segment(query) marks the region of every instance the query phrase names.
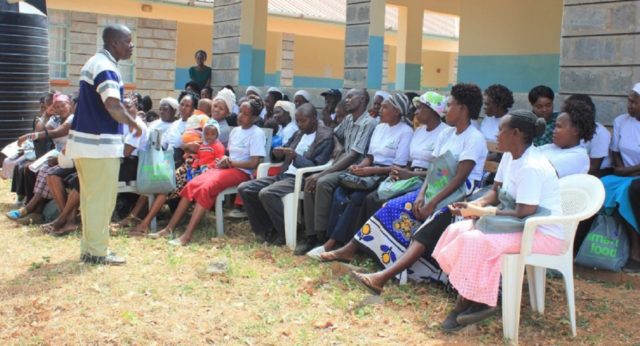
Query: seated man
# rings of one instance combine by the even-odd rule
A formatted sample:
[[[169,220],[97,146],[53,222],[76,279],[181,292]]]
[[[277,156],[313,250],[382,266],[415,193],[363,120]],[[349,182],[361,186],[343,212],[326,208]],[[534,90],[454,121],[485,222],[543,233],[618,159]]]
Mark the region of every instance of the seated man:
[[[377,123],[376,119],[372,118],[366,111],[369,100],[369,95],[366,89],[352,89],[347,92],[345,100],[346,104],[346,109],[349,114],[334,130],[336,138],[344,148],[344,152],[331,167],[322,172],[311,175],[305,179],[304,208],[305,228],[306,238],[298,246],[294,254],[303,255],[310,250],[324,243],[329,219],[329,213],[334,191],[338,186],[340,174],[352,165],[360,163],[366,153],[371,136]]]
[[[275,156],[285,157],[280,175],[245,182],[239,185],[238,190],[242,198],[253,231],[260,237],[277,245],[285,245],[284,228],[284,206],[280,198],[294,191],[296,169],[324,164],[328,161],[333,150],[333,129],[318,124],[317,112],[311,104],[307,103],[300,106],[295,113],[295,120],[299,129],[284,147],[278,147],[273,150]]]

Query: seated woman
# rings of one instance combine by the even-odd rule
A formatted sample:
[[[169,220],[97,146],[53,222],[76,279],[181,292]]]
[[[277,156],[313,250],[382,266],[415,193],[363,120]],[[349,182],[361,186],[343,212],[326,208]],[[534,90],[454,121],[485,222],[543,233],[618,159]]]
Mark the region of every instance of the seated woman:
[[[502,254],[519,253],[520,249],[525,218],[535,215],[557,215],[562,213],[558,179],[554,169],[549,162],[532,144],[533,138],[544,133],[545,122],[529,111],[513,111],[501,120],[497,146],[504,152],[497,172],[493,188],[481,198],[469,203],[454,203],[450,208],[452,213],[465,217],[479,219],[475,221],[470,219],[454,223],[443,233],[433,252],[434,257],[459,295],[455,307],[441,325],[444,330],[450,332],[456,331],[467,325],[479,322],[497,312],[496,306],[499,292]],[[565,248],[564,233],[561,225],[541,225],[535,231],[532,252],[542,254],[560,254]]]
[[[409,106],[409,101],[403,93],[398,93],[393,96],[383,100],[380,110],[380,123],[374,129],[369,145],[368,153],[360,163],[349,167],[348,172],[359,177],[378,177],[382,178],[392,172],[392,165],[399,166],[405,166],[409,159],[409,146],[412,136],[412,129],[405,120]],[[320,253],[332,250],[338,242],[342,243],[346,242],[353,236],[353,232],[356,226],[354,221],[359,213],[363,201],[367,194],[378,187],[378,183],[383,179],[378,179],[377,183],[366,190],[354,190],[340,186],[333,193],[332,208],[337,207],[341,203],[338,199],[345,194],[349,196],[347,206],[342,214],[334,220],[333,215],[326,233],[328,240],[322,245],[310,251],[309,256],[316,259]]]
[[[298,127],[296,123],[293,118],[296,112],[296,106],[292,102],[286,101],[277,101],[274,107],[274,119],[279,126],[278,132],[273,132],[277,135],[282,137],[282,144],[288,143],[289,141],[298,130]]]
[[[544,134],[534,140],[534,146],[541,146],[552,142],[553,129],[554,129],[558,113],[553,111],[554,93],[552,89],[547,86],[540,85],[531,89],[528,95],[528,99],[532,107],[532,112],[537,116],[545,120],[546,125]]]
[[[592,139],[588,141],[581,141],[581,145],[585,147],[589,156],[590,163],[589,174],[599,177],[606,175],[611,171],[611,161],[609,155],[609,149],[611,142],[611,134],[604,125],[599,122],[595,121],[596,129]],[[595,119],[596,115],[596,108],[590,96],[585,94],[575,94],[568,97],[564,102],[581,101],[587,104],[590,108]]]
[[[447,208],[439,206],[451,200],[459,200],[472,193],[481,180],[484,163],[487,155],[486,143],[481,133],[471,125],[471,120],[478,118],[482,103],[482,93],[479,87],[473,84],[457,84],[452,88],[446,119],[451,128],[447,128],[439,135],[433,152],[434,160],[432,166],[446,159],[447,156],[453,156],[456,165],[449,175],[445,175],[430,188],[427,179],[421,189],[391,200],[371,218],[365,224],[345,247],[332,252],[321,254],[321,259],[325,261],[340,260],[349,262],[358,249],[364,249],[378,260],[386,268],[376,273],[358,276],[360,280],[376,292],[381,292],[386,282],[406,270],[409,278],[418,281],[433,281],[448,282],[436,263],[431,260],[430,254],[441,234],[452,221],[453,217]],[[430,191],[428,198],[426,192]]]
[[[212,118],[216,120],[220,127],[219,139],[223,145],[227,146],[229,138],[229,134],[233,126],[237,126],[237,115],[232,113],[232,109],[235,104],[236,100],[235,94],[228,89],[221,89],[212,101]]]
[[[37,223],[42,219],[40,212],[46,201],[52,199],[52,197],[46,181],[48,175],[59,169],[58,164],[57,157],[53,157],[48,160],[48,164],[40,169],[36,174],[35,186],[33,189],[33,196],[25,206],[19,209],[10,211],[7,215],[9,218],[24,224]],[[49,121],[47,135],[44,130],[21,136],[18,141],[19,143],[23,142],[28,138],[36,139],[48,137],[52,139],[58,151],[62,151],[65,147],[68,133],[73,119],[71,99],[67,95],[61,94],[55,94],[52,106],[56,115],[56,122]],[[63,206],[58,204],[59,211]],[[59,125],[53,129],[54,123]],[[70,168],[71,172],[74,170]]]
[[[446,105],[446,99],[444,96],[434,92],[427,92],[421,96],[416,97],[416,104],[414,118],[417,122],[418,126],[414,132],[409,147],[409,159],[411,164],[406,166],[392,165],[388,176],[396,182],[400,182],[415,177],[421,177],[423,182],[429,165],[433,159],[433,152],[437,138],[442,131],[449,127],[447,124],[441,121]],[[392,197],[382,196],[375,190],[367,195],[361,208],[355,223],[354,229],[359,229],[363,224],[381,208],[384,203]],[[395,197],[404,194],[399,192]],[[412,190],[419,190],[419,186]],[[410,191],[406,190],[405,193]]]
[[[539,147],[540,153],[547,158],[555,169],[559,178],[574,174],[581,174],[588,173],[590,166],[590,161],[586,149],[581,145],[581,141],[588,141],[592,139],[596,128],[595,117],[591,108],[585,103],[581,101],[566,101],[563,107],[563,111],[557,116],[556,123],[553,133],[553,142]]]
[[[495,142],[497,138],[499,124],[502,117],[507,114],[509,110],[513,105],[514,101],[512,91],[505,86],[500,84],[495,84],[486,88],[484,92],[484,110],[486,115],[480,124],[480,130],[487,142]]]
[[[184,153],[182,149],[183,144],[182,137],[186,130],[197,127],[199,123],[198,121],[189,121],[192,116],[193,115],[199,99],[196,94],[189,92],[182,92],[178,100],[178,109],[179,119],[173,122],[170,127],[166,131],[162,139],[163,148],[173,147],[174,151],[174,161],[177,168],[183,163],[183,155]]]
[[[602,177],[606,193],[604,208],[609,212],[616,210],[627,224],[630,238],[630,254],[628,262],[623,270],[633,272],[640,272],[640,228],[638,223],[640,219],[640,163],[640,83],[636,83],[629,94],[627,100],[627,114],[623,114],[615,118],[613,125],[613,133],[611,145],[611,150],[613,169],[613,174]]]
[[[210,119],[205,126],[202,133],[202,141],[198,143],[185,144],[186,157],[185,162],[175,171],[176,179],[176,189],[169,194],[158,194],[149,212],[146,216],[136,227],[129,230],[129,235],[136,236],[147,234],[152,221],[166,201],[166,200],[180,197],[180,192],[186,184],[194,178],[208,170],[216,167],[216,161],[222,158],[225,153],[225,148],[218,139],[218,132],[219,128],[218,124],[214,119]]]
[[[230,155],[217,160],[217,167],[209,170],[187,183],[180,193],[182,197],[178,206],[166,227],[157,233],[149,234],[154,238],[167,236],[171,234],[188,209],[192,202],[196,202],[194,210],[185,232],[181,237],[170,241],[170,245],[185,245],[190,242],[195,229],[206,212],[213,207],[217,195],[225,189],[239,184],[250,179],[253,170],[257,168],[261,158],[265,156],[265,147],[266,139],[263,130],[254,125],[259,116],[262,105],[258,98],[250,98],[249,100],[241,104],[238,122],[240,126],[233,129],[230,134],[228,150]]]

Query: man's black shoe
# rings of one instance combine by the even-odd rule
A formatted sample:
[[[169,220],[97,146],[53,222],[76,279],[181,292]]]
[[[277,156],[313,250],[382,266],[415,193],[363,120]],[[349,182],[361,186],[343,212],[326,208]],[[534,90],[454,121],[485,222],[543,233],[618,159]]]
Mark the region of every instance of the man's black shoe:
[[[313,249],[318,245],[317,239],[314,235],[313,237],[309,237],[305,239],[298,243],[294,251],[294,255],[299,256],[303,256],[308,252]]]

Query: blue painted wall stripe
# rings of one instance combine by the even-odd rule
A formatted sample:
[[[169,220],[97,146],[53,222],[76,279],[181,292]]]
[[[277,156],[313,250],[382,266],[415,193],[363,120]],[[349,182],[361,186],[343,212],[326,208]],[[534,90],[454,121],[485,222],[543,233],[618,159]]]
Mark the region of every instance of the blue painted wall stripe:
[[[305,87],[320,88],[335,88],[339,89],[342,88],[344,82],[343,79],[327,78],[320,77],[300,76],[294,76],[293,81],[293,86],[301,88]]]
[[[399,89],[404,90],[416,90],[420,88],[421,80],[421,64],[398,63],[396,70],[396,84]]]
[[[369,49],[367,79],[367,87],[373,89],[380,89],[382,84],[383,59],[384,51],[384,37],[380,36],[369,36]]]
[[[250,85],[265,85],[265,58],[266,54],[264,49],[253,49],[252,54],[253,54],[252,77],[252,81]]]
[[[559,64],[560,58],[559,54],[542,54],[540,55],[508,55],[476,56],[459,56],[458,65],[458,81],[463,82],[472,82],[477,84],[483,89],[494,83],[500,83],[510,88],[513,92],[526,93],[533,87],[541,84],[546,85],[557,91],[559,88]]]
[[[189,67],[185,68],[176,68],[175,71],[175,79],[174,88],[177,90],[182,90],[184,87],[186,83],[190,81],[189,74]]]
[[[264,81],[264,85],[279,87],[280,86],[280,82],[281,72],[279,71],[274,72],[276,73],[265,73]]]
[[[238,79],[240,85],[247,86],[252,84],[252,76],[251,76],[253,69],[253,49],[252,45],[240,44],[239,51],[239,74]]]

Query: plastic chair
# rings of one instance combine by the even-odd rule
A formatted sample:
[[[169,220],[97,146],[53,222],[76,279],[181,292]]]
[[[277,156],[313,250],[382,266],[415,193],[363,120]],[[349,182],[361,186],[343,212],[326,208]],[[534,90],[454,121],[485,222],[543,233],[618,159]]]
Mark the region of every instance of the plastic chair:
[[[603,185],[599,179],[593,176],[585,174],[578,174],[561,178],[559,182],[563,214],[555,216],[533,217],[527,220],[524,228],[520,254],[504,255],[502,262],[502,312],[504,337],[508,339],[513,343],[517,343],[518,336],[523,278],[526,265],[528,286],[532,310],[541,314],[544,313],[545,298],[546,268],[554,269],[562,273],[564,279],[572,331],[573,336],[576,337],[576,326],[573,269],[573,245],[576,230],[579,222],[592,216],[602,207],[605,196],[605,191]],[[565,233],[565,253],[558,255],[552,255],[532,254],[533,238],[537,225],[558,224],[562,225]]]
[[[215,204],[216,226],[217,236],[224,236],[224,218],[223,203],[225,199],[225,196],[237,193],[237,185],[226,189],[219,193],[216,198]],[[266,142],[265,143],[265,149],[266,155],[264,159],[265,162],[270,162],[271,150],[271,145],[273,134],[273,129],[269,128],[261,128],[265,133]]]
[[[304,194],[302,190],[303,186],[304,176],[307,174],[323,171],[329,168],[333,164],[333,160],[329,160],[326,164],[310,167],[300,168],[296,170],[296,174],[293,192],[286,195],[281,198],[284,206],[285,238],[286,244],[290,249],[294,250],[297,242],[297,227],[299,212],[298,213],[299,200],[303,199]],[[270,167],[282,166],[280,162],[275,164],[261,164],[258,170],[258,178],[266,176]]]

